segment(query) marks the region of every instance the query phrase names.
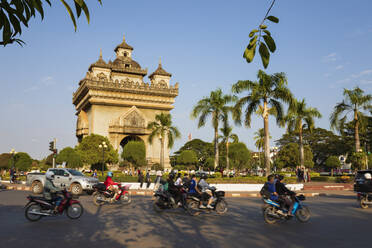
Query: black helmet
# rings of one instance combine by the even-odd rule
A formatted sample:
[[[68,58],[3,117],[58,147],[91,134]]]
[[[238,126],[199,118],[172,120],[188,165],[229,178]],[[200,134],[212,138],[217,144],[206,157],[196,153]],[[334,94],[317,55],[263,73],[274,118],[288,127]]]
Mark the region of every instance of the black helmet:
[[[169,179],[173,180],[175,177],[174,173],[170,173],[169,175]]]
[[[201,179],[207,179],[208,177],[209,176],[205,173],[202,173],[201,175]]]
[[[278,181],[282,181],[284,178],[284,176],[282,175],[276,174],[278,175],[275,175],[275,179],[280,180]]]

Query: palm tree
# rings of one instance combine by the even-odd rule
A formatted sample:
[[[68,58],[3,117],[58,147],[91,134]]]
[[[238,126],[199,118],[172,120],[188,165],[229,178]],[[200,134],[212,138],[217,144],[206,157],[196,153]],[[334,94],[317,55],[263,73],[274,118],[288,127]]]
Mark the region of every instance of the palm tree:
[[[234,143],[240,142],[237,134],[232,133],[232,127],[229,126],[226,121],[226,125],[225,124],[223,128],[220,129],[222,135],[218,137],[223,139],[222,140],[221,142],[225,144],[226,148],[226,166],[227,172],[229,169],[229,156],[228,158],[229,150],[229,142],[230,140]]]
[[[364,95],[364,91],[358,87],[353,88],[352,90],[344,89],[343,93],[344,97],[344,100],[336,105],[333,112],[330,117],[331,128],[337,130],[341,133],[345,126],[347,118],[350,113],[353,115],[354,134],[355,144],[355,152],[358,152],[360,148],[359,129],[360,125],[362,124],[365,119],[365,116],[362,111],[365,110],[372,110],[372,104],[371,106],[372,98],[371,94]]]
[[[199,100],[197,104],[195,105],[191,114],[191,118],[195,118],[199,117],[198,124],[198,128],[204,126],[208,117],[211,116],[212,121],[212,125],[214,129],[214,149],[215,153],[214,168],[218,167],[219,161],[218,136],[218,131],[220,122],[227,122],[228,117],[228,113],[232,108],[226,105],[234,99],[230,95],[224,95],[221,89],[216,90],[211,92],[209,97],[204,97],[203,99]]]
[[[255,145],[259,151],[263,151],[264,145],[265,135],[264,130],[265,129],[261,128],[259,130],[254,133],[255,134],[254,138],[255,142]],[[273,138],[270,135],[269,134],[269,139]]]
[[[257,74],[258,81],[253,81],[247,80],[238,82],[232,86],[232,92],[237,94],[247,92],[247,95],[239,99],[234,106],[233,118],[237,124],[241,124],[242,112],[242,108],[247,104],[244,115],[244,120],[245,126],[250,127],[252,114],[262,112],[260,115],[263,119],[264,123],[264,134],[265,136],[264,143],[266,175],[270,173],[270,153],[269,144],[270,140],[269,133],[269,114],[273,114],[276,118],[277,122],[279,125],[283,118],[283,109],[281,101],[285,103],[291,103],[293,98],[292,94],[287,87],[287,79],[284,72],[271,75],[269,75],[260,69]]]
[[[155,121],[149,123],[147,128],[151,130],[151,133],[148,138],[149,141],[151,145],[155,136],[160,138],[161,145],[160,158],[160,164],[164,169],[164,153],[165,141],[167,138],[168,144],[168,148],[172,148],[174,144],[174,140],[181,137],[180,133],[177,127],[172,126],[171,114],[160,113],[162,114],[157,114],[155,117]]]
[[[305,98],[300,101],[294,99],[291,105],[289,106],[287,115],[284,119],[283,126],[286,122],[287,126],[287,132],[289,133],[293,132],[297,132],[299,136],[300,159],[300,163],[303,168],[304,165],[304,158],[303,135],[303,129],[306,128],[311,132],[314,127],[314,118],[321,118],[322,115],[320,113],[316,108],[308,107],[306,105]]]

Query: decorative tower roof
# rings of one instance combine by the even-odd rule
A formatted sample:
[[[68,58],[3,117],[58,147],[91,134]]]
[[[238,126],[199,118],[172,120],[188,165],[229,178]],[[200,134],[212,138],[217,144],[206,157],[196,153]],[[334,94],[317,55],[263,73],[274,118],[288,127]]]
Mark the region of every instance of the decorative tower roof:
[[[98,60],[94,63],[90,65],[89,69],[94,66],[99,67],[106,67],[107,65],[107,63],[103,60],[102,55],[102,49],[100,49],[100,55]]]
[[[133,50],[133,47],[132,47],[125,42],[125,35],[123,35],[123,42],[116,47],[114,51],[116,52],[119,48],[127,49],[129,50]]]
[[[173,74],[169,73],[162,68],[161,60],[159,57],[159,63],[158,68],[148,77],[151,79],[154,77],[152,76],[159,75],[171,77],[172,75]]]

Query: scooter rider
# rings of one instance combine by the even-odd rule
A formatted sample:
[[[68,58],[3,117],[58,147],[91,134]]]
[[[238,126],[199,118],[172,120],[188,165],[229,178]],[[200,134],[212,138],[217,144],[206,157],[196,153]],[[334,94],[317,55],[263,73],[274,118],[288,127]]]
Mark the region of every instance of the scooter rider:
[[[201,189],[201,199],[200,203],[199,208],[214,208],[211,205],[211,204],[213,200],[212,196],[208,193],[207,192],[208,188],[209,190],[214,189],[205,181],[207,178],[207,174],[203,174],[202,173],[201,178],[198,184],[198,185]],[[207,201],[208,199],[208,202],[207,207],[204,206],[203,203],[205,201]]]
[[[288,216],[293,216],[292,212],[293,208],[293,201],[288,198],[288,194],[289,196],[293,196],[295,193],[287,188],[283,182],[282,181],[284,178],[284,176],[280,175],[276,175],[276,181],[275,185],[276,191],[279,195],[279,199],[285,203],[285,205],[289,206],[288,211]]]
[[[111,202],[115,201],[118,193],[118,183],[116,183],[112,180],[113,174],[110,170],[107,174],[107,175],[106,179],[104,183],[106,187],[106,189],[110,190],[111,191],[115,192],[115,193],[112,199],[111,198]]]
[[[50,200],[55,203],[54,213],[58,211],[58,207],[60,204],[62,200],[62,197],[58,196],[57,193],[57,192],[61,190],[61,189],[57,187],[53,184],[54,176],[54,172],[50,171],[49,171],[45,173],[46,179],[44,186],[43,195],[46,200]]]

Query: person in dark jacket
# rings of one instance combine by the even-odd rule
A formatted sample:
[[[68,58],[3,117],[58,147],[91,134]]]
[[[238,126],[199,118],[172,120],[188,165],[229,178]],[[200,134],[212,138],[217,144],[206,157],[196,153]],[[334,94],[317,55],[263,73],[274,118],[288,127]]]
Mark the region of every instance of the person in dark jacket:
[[[140,183],[140,187],[141,189],[143,185],[144,177],[141,171],[139,169],[138,172],[138,182]]]
[[[151,183],[150,172],[150,170],[148,170],[146,174],[146,176],[145,180],[147,184],[146,183],[146,188],[149,188]]]
[[[295,193],[287,188],[283,182],[282,182],[284,178],[282,175],[278,175],[276,176],[276,180],[275,187],[277,192],[279,196],[279,200],[285,203],[288,207],[288,215],[291,216],[292,216],[293,205],[293,201],[288,198],[288,196],[293,196]]]

